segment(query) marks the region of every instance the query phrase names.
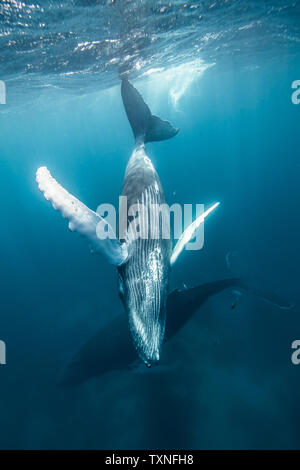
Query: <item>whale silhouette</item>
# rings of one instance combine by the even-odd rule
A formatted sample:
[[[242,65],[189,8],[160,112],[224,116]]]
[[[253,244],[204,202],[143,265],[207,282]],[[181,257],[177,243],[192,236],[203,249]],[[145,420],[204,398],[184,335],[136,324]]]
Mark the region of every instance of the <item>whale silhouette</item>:
[[[124,235],[117,237],[109,223],[97,213],[91,210],[62,187],[51,175],[46,166],[37,169],[36,180],[46,199],[69,220],[70,231],[76,231],[88,239],[94,251],[103,253],[109,261],[118,267],[119,293],[126,311],[133,343],[138,354],[145,364],[149,366],[159,361],[165,334],[167,303],[169,287],[170,268],[189,241],[194,237],[207,215],[217,207],[217,202],[196,218],[182,234],[173,249],[171,239],[164,236],[161,218],[152,216],[145,224],[144,216],[139,218],[139,228],[147,230],[146,237],[137,237],[133,227],[133,215],[121,209],[119,219],[125,227]],[[125,77],[121,85],[121,92],[125,110],[135,138],[134,148],[126,168],[122,191],[122,198],[126,198],[127,207],[143,207],[147,214],[155,208],[162,207],[166,210],[165,198],[161,182],[152,162],[146,153],[145,144],[152,141],[162,141],[175,136],[179,131],[169,123],[152,114],[150,110],[139,93]],[[109,236],[99,236],[99,228],[107,227]],[[153,237],[148,235],[155,233]]]
[[[67,365],[60,379],[60,384],[64,386],[77,386],[95,377],[100,377],[114,370],[123,371],[135,370],[139,371],[139,363],[136,357],[135,349],[129,337],[126,315],[122,312],[112,319],[87,341],[78,351]],[[206,283],[190,288],[176,289],[168,295],[166,306],[167,312],[165,343],[178,335],[183,328],[201,308],[208,299],[222,291],[230,289],[235,296],[247,292],[281,309],[289,309],[294,306],[277,294],[249,287],[241,277],[231,277],[224,279]],[[160,366],[160,371],[164,368],[169,366]]]

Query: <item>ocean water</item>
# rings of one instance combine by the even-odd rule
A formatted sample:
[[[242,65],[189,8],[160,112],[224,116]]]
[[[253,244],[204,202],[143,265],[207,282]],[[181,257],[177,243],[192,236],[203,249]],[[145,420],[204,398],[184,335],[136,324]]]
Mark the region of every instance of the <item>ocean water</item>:
[[[300,367],[291,363],[291,343],[300,337],[299,249],[300,105],[292,104],[292,83],[300,78],[300,1],[155,1],[132,0],[40,2],[5,0],[0,5],[0,79],[6,83],[6,104],[0,104],[0,130],[1,270],[0,339],[6,342],[6,365],[0,365],[0,448],[5,449],[144,449],[162,448],[199,449],[300,448],[299,406]],[[268,289],[295,305],[290,309],[280,309],[250,293],[243,294],[233,309],[236,295],[228,290],[209,299],[178,334],[163,348],[165,366],[160,369],[111,371],[72,388],[60,385],[61,373],[82,344],[123,310],[117,292],[117,272],[103,257],[91,254],[85,241],[67,230],[67,222],[45,201],[35,182],[35,170],[44,164],[68,190],[94,210],[101,202],[117,204],[127,162],[133,147],[133,136],[121,102],[119,73],[127,73],[154,113],[180,127],[179,135],[169,141],[148,144],[147,150],[161,178],[168,203],[222,203],[205,225],[205,241],[203,250],[184,252],[172,270],[171,287],[191,286],[228,277],[225,257],[228,252],[238,253],[240,273],[258,289]]]

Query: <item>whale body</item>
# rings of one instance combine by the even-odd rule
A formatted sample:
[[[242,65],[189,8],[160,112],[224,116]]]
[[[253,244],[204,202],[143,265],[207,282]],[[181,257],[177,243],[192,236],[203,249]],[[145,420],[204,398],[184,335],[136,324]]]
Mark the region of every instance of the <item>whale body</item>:
[[[135,138],[134,148],[126,169],[121,198],[126,199],[126,207],[135,208],[139,215],[139,237],[133,228],[135,220],[134,212],[120,210],[119,219],[125,230],[117,237],[108,222],[98,213],[91,210],[59,184],[52,176],[46,167],[39,168],[36,175],[37,182],[46,199],[68,220],[70,230],[75,231],[87,238],[94,252],[102,252],[108,260],[117,266],[119,282],[119,293],[126,311],[133,344],[139,356],[148,367],[160,360],[161,348],[164,340],[166,319],[166,305],[169,292],[170,268],[186,245],[193,237],[209,213],[217,207],[217,202],[203,213],[184,231],[173,249],[171,238],[163,235],[163,220],[168,211],[161,182],[151,160],[147,155],[145,146],[147,142],[167,140],[175,136],[179,131],[168,122],[152,114],[149,108],[139,93],[125,77],[121,85],[121,91],[124,107]],[[99,226],[106,226],[113,236],[105,237],[99,236]]]
[[[139,370],[139,364],[136,357],[136,352],[128,334],[127,316],[122,312],[100,329],[84,344],[67,364],[60,380],[60,385],[68,387],[77,386],[93,378],[99,378],[112,371],[124,371]],[[168,295],[166,305],[166,329],[164,342],[175,340],[183,328],[193,317],[197,312],[201,313],[201,308],[207,300],[225,290],[231,290],[234,295],[241,295],[246,292],[278,308],[285,310],[291,309],[294,305],[276,293],[252,288],[240,277],[230,277],[223,279],[205,283],[192,288],[176,289]]]
[[[119,267],[119,292],[128,315],[130,328],[135,346],[144,362],[149,365],[158,361],[160,356],[160,350],[164,335],[166,316],[166,301],[168,293],[171,250],[171,239],[163,239],[158,227],[157,239],[152,239],[149,232],[155,227],[149,227],[145,238],[131,239],[128,232],[127,242],[130,253],[128,260]],[[152,162],[146,153],[145,143],[154,140],[164,140],[174,136],[178,133],[178,129],[173,128],[168,122],[152,115],[149,109],[136,89],[127,80],[123,79],[121,88],[121,92],[125,110],[132,128],[136,143],[126,169],[122,192],[122,196],[126,196],[128,207],[141,203],[148,214],[153,205],[160,206],[166,202],[161,182]],[[127,214],[127,228],[130,222]]]
[[[67,365],[60,380],[60,384],[64,386],[74,386],[79,385],[92,378],[96,377],[100,377],[111,371],[116,370],[122,371],[134,369],[137,364],[136,352],[128,333],[128,328],[126,315],[122,312],[110,321],[104,326],[83,345]],[[168,341],[174,338],[208,299],[213,296],[226,289],[241,287],[241,282],[239,278],[230,278],[217,281],[211,282],[191,288],[181,290],[177,289],[170,293],[167,298],[166,307],[167,314],[166,327],[166,331],[164,342]]]

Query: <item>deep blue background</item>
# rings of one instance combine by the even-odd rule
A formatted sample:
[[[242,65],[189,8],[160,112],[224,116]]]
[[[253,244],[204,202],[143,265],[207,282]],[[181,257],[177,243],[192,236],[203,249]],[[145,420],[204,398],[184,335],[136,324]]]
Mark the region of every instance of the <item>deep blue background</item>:
[[[150,79],[135,82],[154,112],[168,119],[182,130],[174,140],[148,145],[148,152],[159,173],[169,203],[211,203],[219,200],[222,204],[206,223],[204,249],[198,252],[185,252],[172,272],[172,286],[192,285],[228,276],[224,257],[228,251],[238,251],[243,271],[257,286],[271,289],[296,304],[293,310],[281,310],[250,295],[243,295],[236,309],[230,309],[234,297],[228,292],[211,299],[176,338],[165,347],[164,355],[173,366],[161,373],[114,372],[75,389],[65,389],[56,384],[66,362],[84,341],[121,309],[117,293],[116,270],[99,256],[90,255],[85,241],[68,231],[66,221],[45,202],[35,183],[35,170],[45,164],[64,186],[94,210],[102,202],[117,203],[126,164],[132,150],[133,138],[122,106],[119,87],[76,98],[47,94],[20,109],[0,108],[1,293],[0,338],[7,342],[7,366],[0,366],[0,448],[299,448],[299,404],[300,368],[291,364],[291,342],[300,338],[299,249],[300,107],[291,103],[291,83],[300,77],[299,62],[281,57],[257,68],[242,68],[233,63],[231,68],[212,67],[194,81],[174,107],[168,95],[156,88],[154,97]]]

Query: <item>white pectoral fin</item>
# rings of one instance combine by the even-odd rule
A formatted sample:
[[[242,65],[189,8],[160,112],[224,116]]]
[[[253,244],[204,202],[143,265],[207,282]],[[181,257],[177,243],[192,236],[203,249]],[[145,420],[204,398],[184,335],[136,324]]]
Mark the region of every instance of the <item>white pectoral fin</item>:
[[[61,213],[63,217],[69,221],[69,230],[77,232],[88,239],[94,252],[98,252],[103,253],[112,264],[121,265],[126,259],[128,254],[126,244],[121,244],[114,234],[113,238],[106,237],[102,239],[97,236],[97,224],[102,223],[109,225],[100,215],[90,209],[60,185],[52,176],[46,167],[42,167],[37,170],[36,178],[40,191],[43,192],[45,199],[50,201],[53,207]],[[110,234],[114,233],[110,225],[108,231]]]
[[[220,204],[217,202],[198,217],[195,221],[190,224],[180,237],[173,250],[170,260],[170,265],[174,264],[177,259],[179,255],[187,244],[196,234],[200,226],[204,221],[207,216]]]

